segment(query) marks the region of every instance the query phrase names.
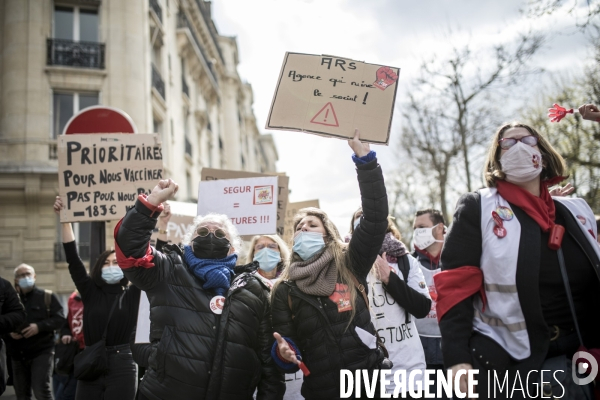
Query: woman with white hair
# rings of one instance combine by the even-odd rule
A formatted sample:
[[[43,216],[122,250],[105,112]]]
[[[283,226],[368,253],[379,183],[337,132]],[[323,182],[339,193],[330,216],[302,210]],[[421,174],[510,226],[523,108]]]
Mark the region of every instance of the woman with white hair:
[[[135,205],[118,224],[115,229],[116,252],[119,265],[128,279],[147,293],[150,304],[151,331],[150,336],[153,348],[148,359],[148,368],[139,389],[139,399],[251,399],[256,388],[258,399],[281,399],[285,388],[282,375],[276,368],[270,356],[272,333],[268,285],[256,276],[257,263],[236,266],[241,241],[235,227],[225,215],[211,214],[195,217],[193,226],[184,238],[183,245],[165,245],[162,252],[151,247],[149,243],[152,231],[163,208],[162,204],[177,191],[178,185],[170,179],[160,181],[148,196],[140,195]]]

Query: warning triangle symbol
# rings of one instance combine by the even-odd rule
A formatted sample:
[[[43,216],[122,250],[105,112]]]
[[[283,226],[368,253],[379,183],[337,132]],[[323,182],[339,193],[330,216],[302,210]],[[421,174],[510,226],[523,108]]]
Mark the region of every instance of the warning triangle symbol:
[[[310,121],[312,123],[324,125],[328,126],[332,126],[339,127],[339,124],[332,103],[328,102]]]

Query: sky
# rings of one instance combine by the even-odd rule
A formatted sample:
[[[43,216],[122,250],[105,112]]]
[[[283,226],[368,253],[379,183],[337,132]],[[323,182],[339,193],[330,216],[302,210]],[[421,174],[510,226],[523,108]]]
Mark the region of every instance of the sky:
[[[549,34],[545,47],[533,58],[533,63],[545,69],[545,76],[564,73],[581,67],[588,53],[587,42],[574,27],[574,19],[563,12],[536,20],[529,19],[519,11],[527,1],[423,0],[418,2],[401,0],[212,0],[212,15],[219,34],[236,37],[239,55],[238,73],[243,80],[251,84],[254,92],[254,111],[259,131],[273,135],[279,155],[277,169],[290,177],[290,202],[319,199],[321,208],[329,215],[343,235],[348,231],[352,214],[360,205],[358,185],[349,147],[346,141],[298,132],[267,130],[265,125],[285,53],[327,54],[401,68],[390,137],[390,146],[373,145],[384,173],[391,173],[397,164],[393,150],[400,134],[402,107],[412,80],[417,76],[420,64],[435,55],[443,56],[454,46],[468,44],[475,49],[508,42],[530,29]],[[515,107],[525,101],[534,101],[526,95],[534,92],[534,85],[529,81],[514,99]]]

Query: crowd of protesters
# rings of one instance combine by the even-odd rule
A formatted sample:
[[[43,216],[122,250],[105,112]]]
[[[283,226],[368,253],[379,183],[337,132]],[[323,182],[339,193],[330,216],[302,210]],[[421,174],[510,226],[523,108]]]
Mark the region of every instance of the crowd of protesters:
[[[360,207],[350,218],[350,232],[343,238],[327,214],[318,208],[303,208],[294,218],[291,248],[277,235],[256,235],[247,245],[246,260],[239,260],[244,245],[234,225],[225,214],[198,215],[181,243],[167,243],[166,231],[171,213],[167,202],[179,189],[172,179],[161,180],[149,195],[141,195],[114,230],[114,249],[103,252],[88,273],[79,255],[71,224],[63,222],[61,234],[69,270],[77,290],[69,297],[66,315],[55,293],[37,287],[34,267],[22,263],[14,269],[14,285],[0,278],[0,394],[10,374],[17,398],[81,400],[106,399],[234,399],[340,399],[340,370],[363,370],[368,378],[380,370],[419,372],[419,390],[401,393],[402,397],[421,397],[427,389],[438,398],[449,398],[423,377],[426,370],[440,371],[479,370],[478,398],[489,398],[489,372],[507,374],[509,383],[531,371],[568,369],[554,385],[535,378],[522,384],[527,390],[495,398],[561,397],[567,399],[593,399],[596,383],[577,384],[568,363],[578,350],[600,353],[600,323],[593,310],[600,305],[600,250],[597,218],[584,200],[568,196],[575,188],[554,186],[567,178],[565,161],[534,128],[517,122],[501,126],[493,136],[484,167],[485,188],[461,196],[449,228],[441,212],[431,207],[416,212],[413,225],[413,253],[407,248],[389,210],[382,170],[373,151],[358,136],[348,141],[360,191]],[[149,343],[136,343],[136,327],[142,290],[148,298],[150,313]],[[600,110],[589,104],[579,108],[582,118],[600,122]],[[395,389],[393,381],[382,387],[377,383],[376,398],[391,396]],[[457,385],[466,393],[469,383],[464,374]],[[356,383],[356,393],[365,393],[366,379]],[[150,245],[151,234],[159,226],[156,246]],[[57,214],[64,206],[59,196],[53,205]],[[539,396],[528,395],[537,383]],[[101,354],[101,360],[89,362],[93,354]]]

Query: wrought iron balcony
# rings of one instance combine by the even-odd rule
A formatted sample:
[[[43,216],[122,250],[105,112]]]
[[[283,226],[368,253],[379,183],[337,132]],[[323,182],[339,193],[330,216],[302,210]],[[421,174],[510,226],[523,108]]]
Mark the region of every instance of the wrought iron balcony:
[[[47,65],[58,65],[78,67],[101,69],[105,69],[105,44],[92,42],[79,42],[70,40],[47,38]]]
[[[189,92],[189,88],[184,77],[182,75],[182,89],[183,93],[187,95],[188,99],[190,97]]]
[[[159,0],[149,0],[150,5],[152,9],[156,14],[161,23],[163,22],[162,19],[162,9],[159,4],[158,1]]]
[[[162,97],[165,101],[166,100],[165,91],[165,85],[161,75],[157,68],[153,65],[152,66],[152,87],[154,87]]]
[[[204,48],[200,41],[199,41],[191,24],[184,13],[180,11],[177,17],[177,28],[187,28],[189,31],[203,60],[206,64],[209,70],[208,72],[212,75],[214,81],[218,86],[218,82],[216,78],[216,73],[214,69],[213,63],[207,58]],[[219,45],[216,43],[217,47]]]

